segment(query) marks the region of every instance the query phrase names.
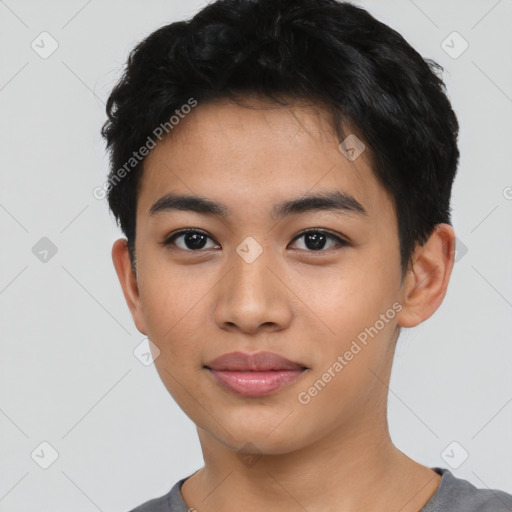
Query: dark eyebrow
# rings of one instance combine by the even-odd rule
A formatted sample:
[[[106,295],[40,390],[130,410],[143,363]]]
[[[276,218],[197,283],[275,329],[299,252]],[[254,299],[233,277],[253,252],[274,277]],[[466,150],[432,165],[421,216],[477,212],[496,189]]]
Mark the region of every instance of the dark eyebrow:
[[[149,211],[150,215],[154,215],[161,212],[180,210],[183,211],[191,211],[207,215],[211,215],[226,218],[229,209],[224,205],[199,196],[184,195],[169,193],[157,200],[151,207]]]
[[[318,210],[327,210],[345,213],[355,213],[367,215],[367,211],[360,202],[350,195],[339,191],[326,192],[309,195],[295,199],[282,202],[274,206],[272,213],[272,218],[280,219],[289,215]]]
[[[350,195],[337,191],[313,194],[275,204],[272,210],[272,218],[279,219],[291,215],[313,211],[326,210],[367,215],[367,211],[360,202]],[[225,218],[228,216],[229,210],[226,205],[198,196],[169,193],[157,200],[149,210],[150,216],[162,212],[181,210],[182,211],[192,211],[197,213]]]

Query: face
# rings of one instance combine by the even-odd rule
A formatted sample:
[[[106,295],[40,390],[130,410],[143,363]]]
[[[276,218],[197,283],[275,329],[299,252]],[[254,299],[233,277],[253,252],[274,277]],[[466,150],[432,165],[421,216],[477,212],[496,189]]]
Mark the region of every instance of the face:
[[[226,101],[198,105],[146,158],[138,200],[136,245],[137,273],[130,307],[137,326],[160,350],[154,363],[166,388],[199,429],[223,445],[236,450],[251,442],[262,453],[283,453],[304,447],[328,436],[342,435],[363,425],[381,428],[385,415],[385,400],[403,294],[396,214],[391,199],[372,172],[366,151],[354,159],[339,149],[339,142],[326,111],[298,104],[287,109],[252,99],[252,109]],[[176,201],[180,194],[208,201]],[[216,362],[221,355],[239,353]]]

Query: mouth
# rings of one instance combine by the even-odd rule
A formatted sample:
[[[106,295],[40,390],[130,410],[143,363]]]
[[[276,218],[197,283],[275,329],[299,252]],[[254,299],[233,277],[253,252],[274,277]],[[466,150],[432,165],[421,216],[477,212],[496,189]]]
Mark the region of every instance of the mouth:
[[[205,369],[209,371],[215,380],[222,388],[240,396],[251,397],[256,397],[268,395],[293,383],[304,373],[309,369],[306,365],[292,361],[273,353],[267,352],[250,353],[234,352],[219,357],[204,365]]]

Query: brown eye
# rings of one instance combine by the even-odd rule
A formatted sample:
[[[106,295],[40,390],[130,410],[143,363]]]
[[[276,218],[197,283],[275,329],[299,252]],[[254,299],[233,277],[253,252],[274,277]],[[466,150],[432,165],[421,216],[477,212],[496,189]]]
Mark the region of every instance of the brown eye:
[[[333,234],[323,230],[309,230],[298,235],[294,240],[295,241],[303,238],[304,240],[300,245],[299,250],[317,251],[321,251],[335,247],[336,245],[341,246],[347,246],[348,242]],[[329,239],[332,242],[329,244]]]
[[[198,251],[204,249],[210,249],[218,247],[219,245],[207,246],[208,240],[214,240],[208,235],[204,231],[190,230],[181,231],[173,234],[165,239],[162,243],[162,245],[167,246],[174,245],[180,249],[187,251]]]

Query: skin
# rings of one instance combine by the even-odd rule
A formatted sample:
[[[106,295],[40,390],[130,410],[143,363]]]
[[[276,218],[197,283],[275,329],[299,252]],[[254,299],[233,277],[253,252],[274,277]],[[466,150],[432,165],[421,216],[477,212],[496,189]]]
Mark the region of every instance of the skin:
[[[455,235],[450,225],[439,224],[426,244],[416,249],[404,279],[401,274],[397,222],[393,201],[372,172],[368,150],[352,162],[338,150],[339,141],[326,110],[297,103],[290,107],[278,107],[253,97],[250,109],[225,100],[199,105],[146,157],[137,206],[136,273],[132,272],[125,238],[114,242],[112,257],[128,305],[136,325],[161,351],[154,364],[167,390],[196,425],[206,465],[183,484],[181,491],[187,506],[202,512],[219,511],[334,511],[419,511],[437,489],[441,476],[407,457],[393,445],[388,431],[386,402],[392,361],[399,328],[416,326],[436,312],[445,295],[455,256]],[[296,382],[267,397],[243,398],[222,389],[202,365],[218,356],[233,351],[272,351],[309,368]],[[321,191],[340,191],[351,195],[365,207],[367,215],[335,211],[309,211],[276,220],[270,216],[274,203]],[[298,396],[319,379],[365,328],[372,326],[396,302],[403,307],[308,404],[299,403]],[[169,211],[150,216],[150,206],[167,192],[193,194],[226,204],[230,214],[223,219],[188,211]],[[195,228],[208,233],[207,248],[192,250],[180,236],[171,247],[160,244],[170,234],[182,228]],[[327,238],[325,248],[315,251],[297,233],[310,228],[325,229],[347,240],[348,246]],[[255,239],[264,252],[249,264],[235,250],[248,235]]]

